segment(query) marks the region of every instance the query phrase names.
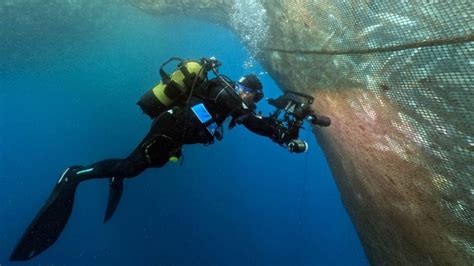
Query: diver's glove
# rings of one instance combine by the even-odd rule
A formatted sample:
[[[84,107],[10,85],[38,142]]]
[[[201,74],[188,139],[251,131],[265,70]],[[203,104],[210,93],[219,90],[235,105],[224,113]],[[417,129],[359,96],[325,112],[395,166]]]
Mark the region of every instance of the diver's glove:
[[[282,145],[288,141],[287,133],[287,129],[283,127],[279,126],[274,126],[273,129],[273,134],[269,137],[273,140],[272,141],[281,145]]]
[[[277,120],[271,117],[263,117],[261,118],[264,122],[271,130],[270,139],[274,142],[280,144],[278,145],[283,145],[288,140],[286,136],[287,130],[284,126],[280,124]]]

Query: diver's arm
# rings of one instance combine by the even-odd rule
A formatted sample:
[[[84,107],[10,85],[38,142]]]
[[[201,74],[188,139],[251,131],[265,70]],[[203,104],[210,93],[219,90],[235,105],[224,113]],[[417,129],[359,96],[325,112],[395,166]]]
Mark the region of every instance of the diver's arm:
[[[219,86],[214,86],[209,90],[211,100],[213,100],[219,105],[228,110],[233,119],[230,126],[231,128],[237,124],[242,124],[251,131],[259,135],[269,137],[275,142],[281,144],[279,127],[273,126],[270,119],[266,117],[257,116],[254,111],[254,107],[250,107],[243,102],[238,95],[235,94],[231,89]]]
[[[242,124],[248,129],[253,132],[259,135],[268,137],[274,142],[280,145],[286,144],[289,140],[286,133],[287,129],[276,123],[274,123],[273,119],[269,117],[263,117],[252,114],[248,116],[243,120],[242,119]]]
[[[278,133],[267,121],[266,119],[260,116],[257,116],[252,113],[248,114],[244,119],[243,118],[241,123],[248,129],[254,133],[255,133],[259,135],[269,137],[273,139]]]
[[[254,110],[249,108],[242,102],[242,105],[236,107],[231,114],[232,118],[231,127],[237,124],[242,124],[249,130],[258,135],[268,137],[279,144],[283,143],[280,138],[282,130],[277,124],[273,123],[269,117],[264,117],[255,115]]]

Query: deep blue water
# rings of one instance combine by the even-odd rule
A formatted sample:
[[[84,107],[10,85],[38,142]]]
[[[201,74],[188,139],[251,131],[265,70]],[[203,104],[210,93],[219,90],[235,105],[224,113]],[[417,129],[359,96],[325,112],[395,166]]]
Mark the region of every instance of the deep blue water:
[[[325,265],[364,265],[368,263],[355,230],[343,206],[325,158],[309,128],[300,135],[309,142],[310,150],[305,154],[291,154],[269,140],[253,134],[241,126],[225,132],[224,140],[207,147],[201,145],[185,146],[185,165],[169,164],[160,169],[149,169],[139,176],[125,181],[124,197],[115,215],[106,225],[102,223],[108,187],[106,178],[82,183],[78,190],[72,216],[60,239],[48,250],[24,265]],[[72,164],[87,164],[107,158],[124,157],[135,147],[148,130],[150,122],[135,103],[145,91],[159,81],[158,66],[171,55],[189,58],[216,56],[224,63],[220,71],[235,79],[248,72],[264,72],[258,65],[246,70],[242,65],[249,55],[236,36],[225,28],[197,20],[153,17],[130,7],[123,7],[122,13],[127,19],[109,21],[108,26],[68,43],[66,49],[61,41],[52,43],[49,47],[30,45],[26,51],[20,45],[15,52],[19,62],[1,59],[0,103],[0,265],[9,265],[8,258],[16,243],[49,194],[63,169]],[[267,74],[260,76],[264,84],[266,96],[274,98],[281,91]],[[266,115],[271,109],[265,102],[258,106]]]

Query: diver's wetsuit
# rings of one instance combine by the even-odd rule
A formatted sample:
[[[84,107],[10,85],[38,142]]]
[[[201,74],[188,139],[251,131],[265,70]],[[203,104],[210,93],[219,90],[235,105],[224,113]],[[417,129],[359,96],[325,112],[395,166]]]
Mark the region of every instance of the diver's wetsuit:
[[[217,135],[209,133],[217,131],[209,130],[209,124],[202,124],[196,115],[190,107],[204,105],[207,113],[211,115],[216,126],[221,126],[226,118],[230,116],[233,118],[231,125],[242,124],[255,133],[269,137],[276,142],[281,142],[277,133],[265,118],[257,117],[254,112],[255,108],[245,105],[239,96],[232,89],[225,86],[218,80],[214,79],[207,82],[205,86],[199,87],[200,92],[196,94],[201,96],[192,97],[189,106],[182,106],[163,113],[155,119],[148,134],[129,156],[124,159],[109,159],[97,162],[87,167],[75,166],[66,169],[55,186],[49,197],[27,229],[10,257],[11,261],[28,260],[44,251],[56,241],[64,228],[71,214],[74,203],[75,193],[79,183],[85,180],[96,178],[110,178],[109,199],[104,222],[108,220],[113,214],[121,197],[123,178],[135,177],[149,167],[161,167],[166,164],[171,156],[180,156],[182,144],[189,144],[200,143],[207,144],[212,143]]]
[[[130,155],[124,159],[109,159],[97,162],[85,168],[78,168],[92,170],[79,175],[80,182],[91,178],[112,177],[118,177],[127,178],[136,176],[149,167],[161,167],[167,163],[170,157],[174,155],[180,157],[182,144],[192,144],[199,143],[208,144],[213,142],[214,138],[189,108],[183,106],[163,113],[155,119],[148,134]],[[223,123],[230,115],[233,119],[231,123],[243,124],[254,133],[274,139],[275,134],[273,128],[268,125],[265,119],[255,115],[255,106],[247,106],[232,89],[228,88],[217,79],[209,80],[201,89],[200,97],[191,97],[190,106],[203,103],[217,125],[221,127]],[[187,129],[183,137],[185,124]]]

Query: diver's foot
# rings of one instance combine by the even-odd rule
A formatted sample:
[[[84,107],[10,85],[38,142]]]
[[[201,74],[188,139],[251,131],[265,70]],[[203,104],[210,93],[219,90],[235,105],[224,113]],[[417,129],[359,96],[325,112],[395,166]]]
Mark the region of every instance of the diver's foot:
[[[68,183],[72,182],[73,183],[77,183],[88,179],[91,177],[90,175],[94,168],[89,167],[89,168],[82,166],[72,166],[68,168],[67,168],[62,174],[59,180],[58,179],[58,184],[63,183]]]
[[[70,167],[66,169],[65,170],[61,175],[57,183],[66,183],[71,181],[73,177],[74,173],[74,168],[72,167]]]
[[[62,173],[57,183],[58,184],[62,184],[74,182],[75,183],[80,181],[77,177],[77,172],[83,169],[85,167],[79,166],[70,166]]]

